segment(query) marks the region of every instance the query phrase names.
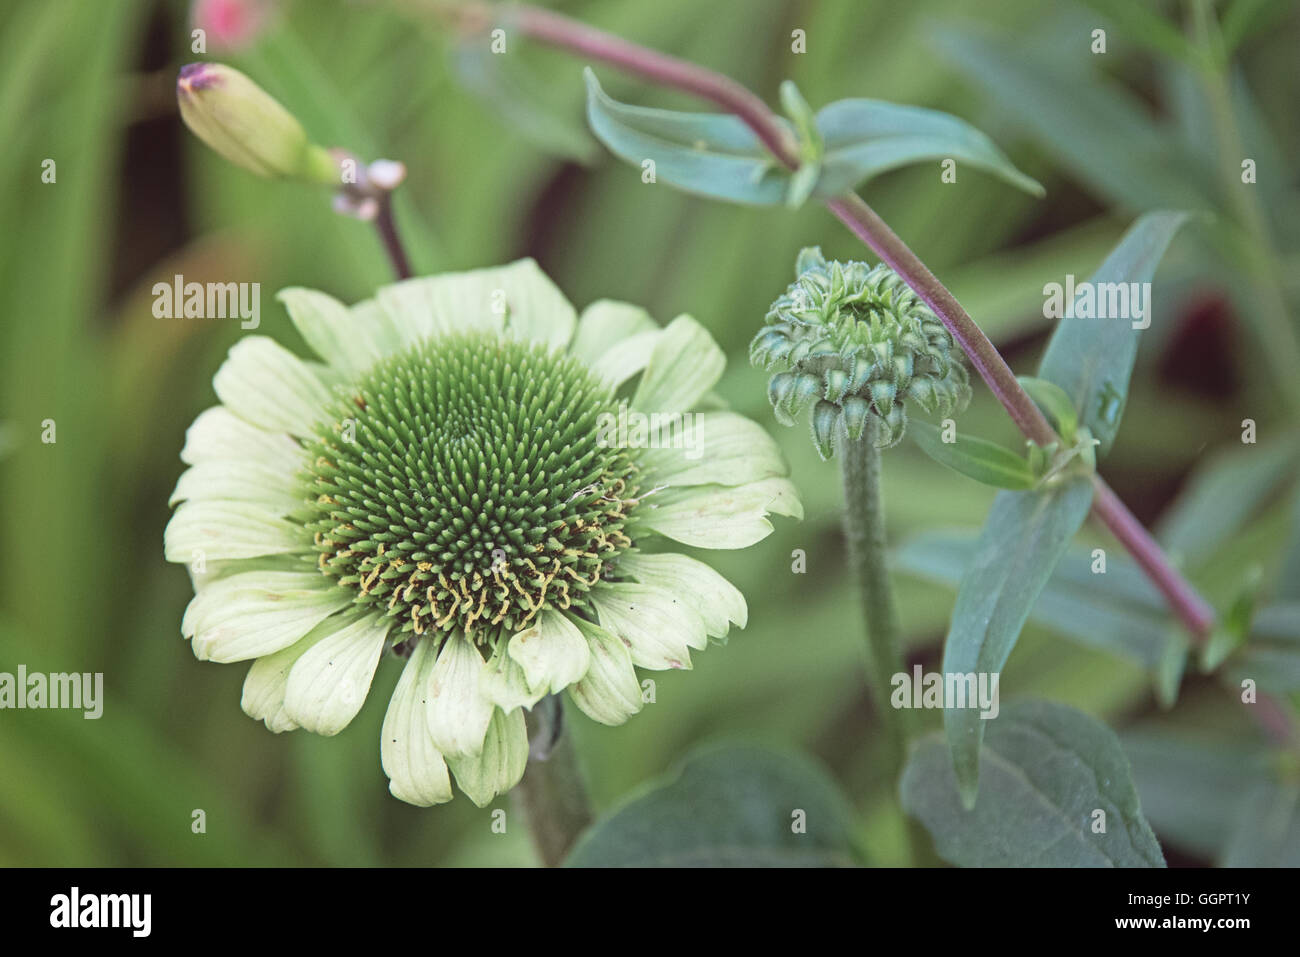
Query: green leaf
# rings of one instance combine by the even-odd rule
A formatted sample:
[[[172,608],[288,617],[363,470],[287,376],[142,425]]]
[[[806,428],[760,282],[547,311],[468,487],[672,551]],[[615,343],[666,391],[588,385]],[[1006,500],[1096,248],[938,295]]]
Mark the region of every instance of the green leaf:
[[[1029,620],[1085,646],[1097,648],[1134,661],[1153,673],[1165,658],[1176,633],[1165,602],[1136,564],[1121,554],[1106,554],[1104,573],[1092,570],[1102,567],[1089,548],[1072,548],[1064,554],[1030,610]],[[977,550],[974,534],[927,531],[910,538],[893,555],[897,569],[957,589]]]
[[[826,198],[837,196],[875,175],[916,162],[952,158],[992,173],[1035,195],[1043,195],[1043,186],[1018,171],[987,137],[957,118],[932,110],[861,99],[838,101],[817,112],[814,124],[794,84],[782,87],[782,101],[793,116],[800,145],[803,163],[793,175],[782,167],[743,121],[732,115],[682,112],[625,105],[607,96],[589,67],[585,72],[588,89],[588,121],[594,133],[614,154],[638,167],[646,160],[654,160],[657,179],[698,195],[757,205],[800,205],[810,194]]]
[[[1021,376],[1018,381],[1030,397],[1047,415],[1052,421],[1057,431],[1068,444],[1073,444],[1077,436],[1078,426],[1078,415],[1068,395],[1055,383],[1045,379]]]
[[[1041,590],[1087,514],[1092,500],[1092,485],[1086,477],[1077,477],[1046,491],[999,493],[979,538],[973,560],[963,576],[954,607],[952,623],[945,644],[942,669],[945,674],[999,674]],[[987,723],[977,709],[945,708],[945,727],[963,800],[973,805],[979,786],[980,743]]]
[[[1188,63],[1201,64],[1205,57],[1192,45],[1178,28],[1151,9],[1141,0],[1082,0],[1086,4],[1105,16],[1120,31],[1112,38],[1125,40],[1143,45],[1154,51]]]
[[[1281,568],[1279,572],[1275,590],[1277,599],[1300,601],[1300,487],[1293,492],[1291,528],[1287,543],[1283,551]]]
[[[1142,814],[1129,763],[1115,734],[1105,725],[1075,709],[1051,702],[1026,701],[1007,706],[991,725],[982,748],[984,782],[973,808],[963,807],[942,739],[937,733],[926,736],[915,746],[901,780],[901,796],[905,810],[924,824],[931,833],[939,856],[956,865],[972,867],[1163,867],[1164,861],[1157,839]],[[1104,832],[1094,831],[1103,820],[1096,812],[1104,812]]]
[[[1235,825],[1227,841],[1221,864],[1225,867],[1300,867],[1300,780],[1262,782],[1249,790],[1241,801],[1235,820]]]
[[[915,442],[926,454],[939,463],[984,484],[1004,489],[1023,490],[1033,488],[1037,479],[1026,459],[996,444],[980,438],[958,435],[953,443],[945,443],[938,428],[930,423],[914,418],[909,424],[909,433]]]
[[[855,862],[851,844],[852,814],[845,797],[824,771],[805,757],[748,746],[714,746],[689,756],[678,772],[631,799],[598,822],[578,841],[565,866],[594,867],[627,866],[650,867],[755,867],[852,866]],[[805,831],[791,825],[802,821]]]
[[[596,137],[619,157],[639,168],[647,160],[655,161],[655,179],[699,195],[755,205],[777,205],[786,201],[789,177],[745,123],[735,116],[723,114],[691,113],[630,106],[610,98],[601,87],[592,69],[584,70],[588,91],[588,121]]]
[[[1157,526],[1157,537],[1168,551],[1187,563],[1195,564],[1205,559],[1249,521],[1284,482],[1293,479],[1300,464],[1300,448],[1293,438],[1282,441],[1258,445],[1247,445],[1221,452],[1199,465],[1178,497],[1162,516]]]
[[[1224,672],[1235,682],[1251,678],[1262,691],[1278,694],[1285,694],[1300,690],[1300,600],[1272,604],[1258,609],[1250,626],[1250,633],[1243,648],[1224,665]]]
[[[1235,596],[1201,650],[1200,665],[1202,672],[1213,672],[1232,653],[1246,642],[1256,610],[1263,579],[1263,569],[1259,564],[1253,564],[1246,568],[1235,590]]]
[[[816,189],[819,196],[834,197],[881,173],[918,162],[952,159],[992,174],[1038,198],[1046,194],[1042,185],[1017,169],[1000,149],[984,134],[957,117],[939,111],[869,99],[846,99],[829,104],[817,113],[817,125],[824,141],[823,176]]]
[[[1098,454],[1103,456],[1113,443],[1123,411],[1136,355],[1139,331],[1133,319],[1068,317],[1060,319],[1039,368],[1038,376],[1062,387],[1080,414],[1081,422],[1099,442]],[[1174,234],[1188,218],[1187,213],[1155,212],[1141,216],[1089,281],[1095,291],[1105,284],[1149,283]],[[1150,321],[1150,297],[1148,297],[1146,322]]]
[[[1153,724],[1123,733],[1122,742],[1131,765],[1145,816],[1168,844],[1204,857],[1217,857],[1229,835],[1229,828],[1244,791],[1266,779],[1267,765],[1254,737],[1241,734],[1241,730],[1207,733],[1184,730],[1173,731]]]
[[[991,104],[1013,128],[1028,133],[1062,169],[1102,200],[1135,211],[1163,208],[1199,207],[1210,202],[1197,171],[1183,163],[1186,147],[1153,118],[1145,102],[1090,63],[1101,58],[1057,57],[1050,47],[1037,48],[1022,41],[986,36],[966,29],[939,27],[934,32],[940,58],[986,94]]]
[[[546,153],[586,165],[593,164],[599,153],[599,148],[582,124],[559,113],[548,103],[542,102],[538,95],[538,80],[525,72],[518,58],[491,54],[487,43],[460,43],[452,50],[451,63],[455,75],[465,87],[496,110],[511,128],[529,140]]]
[[[1225,55],[1230,55],[1240,43],[1252,35],[1270,26],[1286,15],[1294,7],[1290,0],[1235,0],[1227,9],[1222,19],[1221,32]]]

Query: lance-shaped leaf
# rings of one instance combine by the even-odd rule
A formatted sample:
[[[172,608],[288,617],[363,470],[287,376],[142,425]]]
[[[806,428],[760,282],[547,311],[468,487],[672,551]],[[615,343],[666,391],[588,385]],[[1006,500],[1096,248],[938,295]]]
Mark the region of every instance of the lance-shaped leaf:
[[[827,197],[836,196],[883,172],[919,162],[949,159],[992,174],[1018,188],[1040,197],[1046,193],[1042,185],[1017,169],[1006,156],[986,135],[955,116],[935,110],[868,99],[846,99],[829,104],[817,113],[817,125],[824,143],[823,171],[815,193]]]
[[[1141,292],[1150,286],[1137,286],[1138,292],[1145,304],[1145,315],[1137,318],[1132,284],[1148,284],[1175,233],[1188,218],[1187,213],[1161,211],[1142,215],[1088,282],[1097,302],[1128,302],[1128,318],[1085,318],[1069,312],[1060,320],[1039,368],[1038,377],[1054,382],[1064,390],[1079,413],[1080,425],[1089,429],[1098,443],[1098,455],[1104,455],[1113,443],[1124,407],[1137,351],[1138,336],[1151,317],[1150,296]]]
[[[958,435],[952,443],[943,442],[940,429],[924,420],[913,419],[909,426],[909,433],[917,445],[935,461],[984,484],[1004,489],[1023,490],[1032,488],[1037,480],[1027,460],[1004,447],[980,438]]]
[[[647,159],[654,162],[655,179],[693,193],[747,204],[773,205],[785,202],[790,178],[741,119],[727,114],[693,113],[630,106],[614,100],[604,92],[590,67],[585,72],[588,91],[588,120],[594,134],[616,155],[639,168]]]
[[[802,121],[798,130],[781,120],[797,136],[803,155],[803,167],[793,175],[769,154],[765,146],[740,118],[726,114],[681,112],[630,106],[608,97],[590,69],[586,71],[589,123],[595,135],[615,154],[638,167],[653,159],[656,179],[696,194],[754,205],[801,204],[808,194],[831,198],[881,173],[913,163],[950,158],[994,174],[1036,195],[1043,195],[1043,186],[1017,170],[986,136],[956,117],[932,110],[863,99],[843,100],[825,107],[815,115],[815,128]],[[783,99],[788,110],[797,91],[788,82],[783,88]],[[793,111],[797,120],[805,119],[802,109]]]
[[[1173,652],[1178,631],[1162,597],[1136,564],[1121,554],[1105,555],[1105,572],[1089,549],[1076,546],[1065,553],[1032,607],[1028,620],[1085,646],[1095,648],[1135,661],[1148,671],[1156,672]],[[975,533],[925,531],[907,540],[893,555],[896,569],[956,589],[976,552]]]
[[[914,748],[901,780],[903,808],[929,829],[939,855],[955,865],[971,867],[1162,867],[1166,864],[1155,836],[1143,815],[1129,764],[1116,735],[1105,725],[1076,709],[1050,702],[1026,701],[1007,706],[992,724],[982,749],[985,780],[974,807],[963,806],[941,737],[936,733],[922,738]]]
[[[942,669],[945,674],[990,674],[1000,673],[1041,590],[1087,514],[1093,496],[1089,478],[1079,475],[1050,490],[999,493],[978,541],[972,562],[965,572],[956,598],[951,626],[945,644]],[[972,807],[979,787],[980,745],[988,722],[972,707],[946,707],[945,727],[962,799]]]
[[[1259,513],[1261,509],[1284,485],[1293,481],[1300,468],[1300,443],[1289,436],[1270,443],[1230,447],[1206,459],[1194,472],[1177,498],[1161,517],[1156,530],[1157,536],[1165,548],[1189,565],[1203,562]]]

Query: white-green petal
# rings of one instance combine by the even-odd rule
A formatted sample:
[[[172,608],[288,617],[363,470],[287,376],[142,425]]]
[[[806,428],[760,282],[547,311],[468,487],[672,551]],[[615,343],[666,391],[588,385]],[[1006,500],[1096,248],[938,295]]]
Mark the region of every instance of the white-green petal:
[[[528,743],[523,712],[517,709],[507,714],[494,707],[481,751],[472,755],[448,756],[447,761],[461,790],[479,807],[484,807],[498,795],[509,790],[522,778],[528,758]]]
[[[395,797],[417,806],[429,806],[449,801],[452,796],[450,777],[443,757],[434,743],[427,726],[428,689],[435,657],[430,640],[417,641],[397,683],[385,716],[381,738],[381,764],[390,781],[390,791]]]
[[[599,300],[588,306],[579,317],[573,341],[570,347],[570,353],[588,365],[594,364],[606,351],[620,342],[639,333],[658,331],[659,327],[647,311],[636,305],[614,300]]]
[[[376,299],[368,299],[353,305],[350,310],[350,319],[355,328],[355,336],[359,347],[366,356],[373,356],[377,360],[389,356],[402,349],[405,341],[393,319]]]
[[[502,331],[511,338],[542,343],[554,348],[564,348],[571,339],[577,317],[571,304],[531,258],[504,266],[406,280],[379,289],[376,299],[391,318],[406,343],[412,344],[437,335],[467,330]]]
[[[717,383],[725,367],[725,355],[706,329],[692,317],[683,315],[672,321],[662,332],[656,341],[646,369],[631,402],[632,408],[645,412],[679,412],[688,410]]]
[[[477,648],[463,635],[453,632],[445,640],[432,671],[428,699],[428,726],[435,744],[446,757],[478,753],[484,747],[484,739],[494,707],[481,689],[480,682],[485,663]]]
[[[713,485],[684,487],[663,492],[644,504],[654,506],[638,511],[636,517],[641,526],[687,545],[709,548],[743,548],[755,544],[773,531],[766,517],[770,512],[802,519],[803,511],[794,485],[785,478],[770,478],[735,487]]]
[[[579,319],[570,352],[616,387],[645,367],[661,330],[645,310],[631,304],[609,300],[599,300],[585,309]]]
[[[263,429],[303,436],[312,435],[312,425],[322,418],[331,397],[318,369],[309,365],[270,338],[263,336],[247,336],[235,344],[213,380],[214,389],[223,403],[242,419]]]
[[[295,643],[328,616],[351,602],[352,595],[317,572],[274,572],[252,571],[217,580],[203,588],[189,604],[182,620],[182,633],[192,640],[193,651],[199,659],[225,663],[252,659],[275,653]]]
[[[337,618],[326,619],[314,631],[324,631],[325,635],[299,658],[290,671],[284,706],[291,719],[304,729],[330,737],[343,730],[358,713],[366,698],[383,649],[391,620],[372,612],[352,620]]]
[[[285,306],[293,323],[309,346],[320,356],[337,369],[356,375],[364,372],[388,352],[383,349],[384,337],[374,335],[377,331],[366,313],[355,313],[349,307],[323,292],[299,287],[283,289],[277,297]]]
[[[284,514],[302,505],[303,495],[297,490],[294,477],[249,460],[226,459],[206,461],[187,469],[180,478],[167,504],[173,505],[180,501],[224,500],[260,504],[273,514]]]
[[[767,478],[787,475],[789,470],[777,443],[764,429],[752,420],[731,411],[695,413],[693,429],[682,429],[682,445],[691,442],[691,448],[645,448],[639,454],[647,484],[672,486],[714,484],[736,486]]]
[[[630,550],[620,557],[618,568],[642,583],[685,598],[704,622],[707,632],[712,637],[724,637],[728,631],[730,622],[744,628],[747,621],[747,605],[741,592],[720,574],[704,562],[677,553],[648,554]]]
[[[250,667],[243,685],[241,707],[248,716],[263,721],[268,729],[275,733],[280,733],[298,728],[298,724],[290,717],[285,707],[285,697],[289,673],[300,656],[325,635],[318,628],[314,630],[292,645],[277,652],[256,659]]]
[[[530,687],[522,666],[508,654],[506,642],[500,642],[480,674],[480,689],[483,695],[502,711],[508,712],[520,707],[532,708],[547,692],[543,690],[534,691]]]
[[[534,625],[513,635],[508,642],[508,655],[523,667],[529,688],[544,693],[557,693],[586,674],[590,659],[586,640],[567,616],[555,609],[547,608],[538,616]]]
[[[620,638],[593,624],[581,619],[574,622],[589,643],[590,663],[587,673],[580,681],[569,688],[569,696],[581,710],[595,721],[608,725],[620,725],[643,707],[641,692],[628,649]]]
[[[166,561],[188,563],[199,557],[205,562],[248,558],[305,551],[301,529],[280,518],[265,505],[221,500],[186,501],[179,506],[166,527],[164,535],[164,552]]]
[[[596,609],[599,625],[620,638],[629,647],[632,663],[638,666],[655,670],[692,668],[689,648],[701,649],[707,647],[707,633],[701,617],[676,595],[648,585],[627,583],[597,585],[589,594],[589,600]]]
[[[268,432],[241,419],[224,406],[218,405],[204,411],[194,421],[186,432],[186,440],[179,458],[188,465],[197,465],[212,461],[250,462],[284,474],[292,474],[302,467],[304,454],[300,446],[284,432]]]
[[[617,388],[633,376],[645,369],[653,353],[655,346],[663,334],[660,329],[636,334],[614,345],[589,367],[593,373],[612,387]]]

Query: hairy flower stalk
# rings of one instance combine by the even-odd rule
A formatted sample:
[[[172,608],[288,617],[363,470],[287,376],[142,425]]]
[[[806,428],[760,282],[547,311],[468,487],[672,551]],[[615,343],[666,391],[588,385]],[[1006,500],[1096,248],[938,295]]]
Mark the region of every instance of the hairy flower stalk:
[[[805,248],[797,258],[796,279],[772,305],[750,348],[751,362],[773,373],[767,392],[777,420],[789,426],[809,404],[813,443],[824,460],[840,455],[846,499],[845,529],[851,567],[860,593],[867,626],[868,669],[874,703],[889,736],[889,766],[902,767],[906,730],[902,715],[889,705],[890,676],[903,670],[897,613],[887,568],[885,520],[880,484],[881,450],[897,444],[905,434],[908,402],[941,416],[962,410],[970,400],[969,380],[952,337],[931,310],[886,266],[826,261],[818,248]]]
[[[663,547],[744,548],[771,532],[767,514],[802,514],[777,446],[755,423],[722,409],[710,392],[725,365],[721,350],[697,321],[684,315],[662,329],[642,309],[600,301],[579,316],[530,259],[506,267],[403,281],[350,308],[319,292],[295,288],[280,293],[293,323],[324,363],[302,360],[264,336],[238,342],[213,381],[222,404],[202,414],[188,432],[166,545],[167,560],[189,563],[196,591],[181,626],[199,659],[249,662],[243,709],[276,732],[300,728],[328,735],[340,732],[359,712],[385,651],[405,661],[384,721],[380,753],[393,795],[417,805],[449,801],[452,780],[480,807],[519,782],[529,753],[524,712],[560,692],[595,721],[616,726],[642,708],[637,669],[689,669],[692,655],[747,619],[744,597],[706,563]],[[671,432],[622,442],[608,423],[655,412]],[[581,799],[552,780],[572,759],[539,771],[537,794],[564,795],[573,827],[583,820]],[[573,834],[548,834],[548,857],[564,850]]]

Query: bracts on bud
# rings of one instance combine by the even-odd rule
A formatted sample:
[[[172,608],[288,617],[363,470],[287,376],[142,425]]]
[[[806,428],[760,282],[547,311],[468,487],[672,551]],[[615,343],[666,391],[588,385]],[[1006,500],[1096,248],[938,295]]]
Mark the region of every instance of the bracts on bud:
[[[853,262],[827,262],[817,247],[803,249],[797,260],[797,278],[771,307],[749,350],[752,363],[773,373],[767,393],[779,422],[789,426],[810,403],[813,441],[824,460],[832,457],[835,437],[841,422],[850,440],[860,439],[872,414],[880,421],[876,442],[882,448],[901,442],[906,426],[906,403],[909,399],[928,412],[945,416],[964,407],[971,397],[968,376],[950,334],[926,304],[887,266]]]

